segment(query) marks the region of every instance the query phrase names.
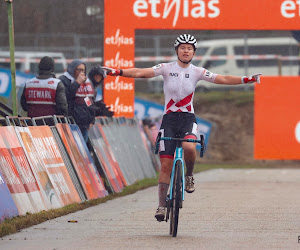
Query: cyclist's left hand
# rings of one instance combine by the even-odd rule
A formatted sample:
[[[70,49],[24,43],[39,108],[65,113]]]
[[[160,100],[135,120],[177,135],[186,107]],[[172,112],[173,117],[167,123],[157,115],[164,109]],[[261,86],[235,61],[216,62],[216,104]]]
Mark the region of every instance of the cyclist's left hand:
[[[242,79],[242,83],[245,84],[250,84],[255,82],[260,83],[260,75],[262,75],[261,73],[257,73],[253,75],[246,77],[248,76],[243,76]]]

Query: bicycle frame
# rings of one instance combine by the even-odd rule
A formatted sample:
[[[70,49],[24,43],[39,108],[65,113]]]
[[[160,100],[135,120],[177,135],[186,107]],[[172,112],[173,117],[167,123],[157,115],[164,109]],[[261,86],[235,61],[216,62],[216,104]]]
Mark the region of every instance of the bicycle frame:
[[[200,140],[194,139],[190,139],[178,138],[178,135],[176,135],[176,138],[168,137],[161,137],[161,133],[159,131],[156,141],[156,145],[155,154],[157,154],[159,150],[159,146],[160,140],[168,141],[169,140],[173,140],[177,142],[176,145],[175,158],[173,162],[173,165],[171,173],[169,189],[169,194],[166,198],[167,206],[166,218],[165,221],[167,222],[169,218],[171,203],[172,203],[171,217],[170,222],[170,233],[175,238],[177,234],[178,224],[179,209],[182,208],[182,203],[185,197],[184,195],[185,191],[185,173],[183,155],[183,151],[182,142],[188,142],[199,143],[201,144],[200,157],[203,157],[206,148],[205,145],[204,136],[200,134]],[[176,167],[180,167],[177,163],[179,160],[181,164],[181,182],[178,186],[177,182],[180,181],[178,174]],[[175,190],[175,197],[173,197],[173,190]],[[179,193],[181,193],[181,197],[178,196]],[[175,176],[177,176],[176,181],[175,180]],[[177,189],[181,187],[181,190]],[[174,185],[175,182],[175,186]]]
[[[172,193],[174,180],[174,176],[176,163],[178,160],[181,161],[182,165],[182,187],[183,185],[182,192],[182,201],[184,201],[184,197],[185,175],[184,166],[183,153],[182,142],[184,141],[188,142],[199,143],[201,144],[200,157],[203,157],[203,155],[206,149],[205,145],[204,136],[200,134],[200,140],[194,139],[186,139],[167,137],[161,137],[161,133],[159,133],[156,140],[156,145],[155,154],[159,153],[158,152],[160,139],[161,140],[176,140],[177,142],[175,158],[173,162],[172,173],[171,171],[170,188],[170,195],[169,200],[173,198]]]
[[[185,175],[184,166],[183,153],[183,149],[181,145],[179,145],[181,146],[176,148],[176,153],[175,158],[173,164],[171,175],[170,184],[170,194],[169,199],[171,200],[173,196],[173,185],[174,181],[175,169],[176,163],[178,160],[182,162],[182,187],[185,187]],[[184,201],[184,188],[182,188],[182,201]]]

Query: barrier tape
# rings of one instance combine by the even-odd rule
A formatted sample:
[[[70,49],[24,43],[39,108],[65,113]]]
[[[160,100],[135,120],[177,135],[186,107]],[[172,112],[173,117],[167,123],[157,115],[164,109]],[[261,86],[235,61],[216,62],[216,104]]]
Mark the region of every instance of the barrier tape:
[[[192,59],[195,60],[234,60],[232,59],[239,60],[264,60],[275,59],[283,61],[296,61],[300,60],[300,56],[285,56],[273,54],[265,54],[263,55],[239,55],[229,56],[225,55],[211,56],[196,56]],[[135,62],[147,62],[168,61],[172,61],[177,60],[177,56],[143,56],[139,57],[135,57]],[[19,63],[23,63],[27,61],[34,63],[38,63],[40,62],[40,58],[27,58],[29,59],[23,58],[15,58],[15,62]],[[81,58],[82,61],[93,63],[101,63],[102,61],[102,57],[95,57],[89,58],[91,57],[87,58]],[[55,59],[53,60],[57,63],[61,63],[66,61],[69,65],[73,60],[74,59]],[[0,62],[10,62],[10,58],[0,58]]]

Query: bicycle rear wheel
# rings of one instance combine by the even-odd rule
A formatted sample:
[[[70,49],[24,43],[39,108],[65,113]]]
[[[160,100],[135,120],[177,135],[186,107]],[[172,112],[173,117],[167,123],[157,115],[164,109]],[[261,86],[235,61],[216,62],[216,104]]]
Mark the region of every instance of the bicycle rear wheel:
[[[179,210],[181,206],[182,198],[182,162],[178,160],[176,163],[175,167],[175,171],[173,187],[173,195],[171,203],[171,207],[170,230],[170,234],[174,237],[178,236],[177,235],[178,224],[179,218]]]

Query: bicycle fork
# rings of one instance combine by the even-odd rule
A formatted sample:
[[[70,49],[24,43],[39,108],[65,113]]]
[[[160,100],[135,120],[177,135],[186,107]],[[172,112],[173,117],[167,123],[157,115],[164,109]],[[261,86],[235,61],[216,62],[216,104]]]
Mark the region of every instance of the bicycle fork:
[[[184,194],[185,180],[184,175],[185,177],[184,168],[184,163],[182,153],[183,155],[183,150],[180,146],[179,148],[176,148],[176,153],[175,160],[174,160],[171,174],[170,191],[170,196],[166,199],[170,199],[166,201],[169,202],[169,200],[173,198],[173,191],[174,179],[176,163],[177,161],[181,161],[182,171],[182,201],[184,201]]]

